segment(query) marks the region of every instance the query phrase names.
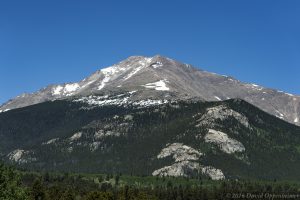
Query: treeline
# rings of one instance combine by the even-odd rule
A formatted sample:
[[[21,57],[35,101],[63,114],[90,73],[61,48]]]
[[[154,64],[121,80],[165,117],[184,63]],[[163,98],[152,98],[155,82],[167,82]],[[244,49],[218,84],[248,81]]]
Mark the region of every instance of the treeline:
[[[78,190],[77,186],[71,185],[60,185],[58,184],[50,185],[37,179],[28,190],[30,195],[29,199],[62,200],[84,199],[85,200],[161,200],[191,200],[226,199],[236,199],[240,195],[258,195],[262,194],[273,195],[280,195],[284,194],[295,195],[295,196],[300,195],[299,186],[287,183],[282,184],[272,183],[261,183],[237,181],[223,181],[220,183],[212,183],[208,185],[198,186],[184,185],[186,186],[173,186],[171,181],[167,181],[166,186],[146,187],[129,186],[127,185],[120,187],[104,181],[97,189],[87,188],[87,190]],[[280,198],[272,198],[275,199],[282,199]]]
[[[20,174],[18,173],[11,167],[6,166],[0,163],[0,199],[3,200],[19,200],[28,199],[27,190],[24,186],[21,181]]]
[[[258,195],[262,194],[277,195],[287,194],[290,195],[300,195],[300,184],[295,182],[261,181],[240,181],[234,180],[216,181],[197,179],[188,179],[164,177],[163,178],[143,177],[132,177],[124,176],[120,174],[116,175],[86,175],[62,173],[30,173],[17,171],[10,167],[0,164],[0,199],[3,200],[99,200],[175,200],[226,199],[236,199],[242,195]],[[275,199],[282,199],[278,195]]]

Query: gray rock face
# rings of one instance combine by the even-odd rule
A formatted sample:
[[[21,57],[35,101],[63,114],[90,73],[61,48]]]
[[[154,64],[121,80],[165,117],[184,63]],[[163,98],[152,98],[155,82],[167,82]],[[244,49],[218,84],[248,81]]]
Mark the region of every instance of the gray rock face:
[[[0,107],[0,112],[4,112],[8,110],[27,106],[47,101],[69,98],[75,99],[92,95],[107,95],[118,94],[126,92],[133,92],[129,100],[132,101],[152,99],[170,100],[177,99],[196,99],[208,101],[217,101],[235,98],[243,99],[269,113],[296,125],[300,125],[300,96],[293,95],[272,89],[266,88],[253,84],[243,83],[231,77],[223,76],[197,69],[191,65],[185,64],[160,56],[149,57],[133,56],[119,63],[107,68],[101,69],[78,83],[72,83],[57,85],[51,85],[32,94],[24,94],[13,99],[7,102]]]
[[[214,129],[209,129],[208,133],[205,137],[205,141],[211,143],[213,143],[219,146],[222,151],[229,154],[237,152],[241,152],[245,151],[245,149],[244,145],[240,142],[236,140],[229,137],[228,136],[227,134],[220,131],[212,130]]]
[[[214,107],[207,109],[205,114],[201,116],[201,118],[197,120],[200,123],[195,126],[210,125],[214,125],[216,120],[219,120],[224,121],[222,120],[229,118],[227,117],[232,117],[239,121],[239,122],[245,126],[245,127],[250,128],[249,122],[247,118],[241,114],[233,110],[228,108],[225,106],[221,105],[221,106]]]
[[[185,145],[181,143],[175,143],[171,144],[167,144],[167,147],[161,150],[160,154],[156,158],[161,159],[172,156],[175,162],[172,165],[163,167],[163,168],[156,170],[151,174],[154,176],[172,176],[177,177],[182,176],[187,177],[197,171],[208,176],[214,180],[218,180],[225,179],[225,177],[222,171],[211,166],[204,166],[199,163],[200,158],[204,154],[189,146]]]

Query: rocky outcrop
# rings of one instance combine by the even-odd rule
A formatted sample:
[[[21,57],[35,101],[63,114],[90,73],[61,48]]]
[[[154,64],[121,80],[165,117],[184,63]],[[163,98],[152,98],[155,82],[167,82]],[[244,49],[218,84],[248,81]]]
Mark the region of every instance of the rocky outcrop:
[[[167,144],[167,147],[161,150],[157,157],[158,159],[162,159],[171,156],[174,160],[176,162],[169,166],[166,166],[154,171],[152,174],[154,176],[172,176],[177,177],[182,176],[187,177],[192,176],[198,173],[204,174],[210,177],[214,180],[219,180],[225,178],[221,170],[211,167],[205,167],[200,164],[199,159],[204,154],[200,152],[191,147],[188,146],[181,143],[175,143],[171,144]]]
[[[17,149],[13,151],[8,154],[7,156],[9,160],[15,163],[21,164],[26,163],[28,163],[36,160],[36,158],[32,157],[32,152],[30,151],[28,151],[20,149]]]
[[[208,133],[206,134],[204,138],[206,142],[216,144],[220,149],[222,151],[226,153],[231,154],[237,152],[241,152],[245,151],[245,149],[244,145],[240,142],[234,139],[229,137],[227,134],[220,131],[212,130],[214,129],[209,129]]]
[[[207,126],[214,125],[217,120],[219,120],[223,121],[231,117],[235,119],[240,123],[245,126],[245,127],[250,128],[249,122],[247,118],[243,115],[231,109],[224,105],[221,105],[213,107],[207,109],[205,113],[205,114],[202,115],[201,118],[196,121],[199,122],[196,126],[197,127],[204,125]]]

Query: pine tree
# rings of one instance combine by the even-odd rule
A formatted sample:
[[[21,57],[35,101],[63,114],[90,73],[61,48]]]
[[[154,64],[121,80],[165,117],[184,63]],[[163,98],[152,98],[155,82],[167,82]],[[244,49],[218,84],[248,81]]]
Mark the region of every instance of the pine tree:
[[[46,198],[45,188],[44,187],[41,180],[40,179],[36,179],[33,184],[31,188],[31,197],[35,200],[45,200]]]
[[[63,194],[61,198],[59,199],[62,200],[75,200],[75,195],[72,191],[72,190],[68,188]]]
[[[11,200],[27,200],[28,198],[28,194],[27,196],[26,191],[22,186],[20,181],[20,177],[19,175],[13,168],[5,166],[2,164],[0,164],[0,199]]]

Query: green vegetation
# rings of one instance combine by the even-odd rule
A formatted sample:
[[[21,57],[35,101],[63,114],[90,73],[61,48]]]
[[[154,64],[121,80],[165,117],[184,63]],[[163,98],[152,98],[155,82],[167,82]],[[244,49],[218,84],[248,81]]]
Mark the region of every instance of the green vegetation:
[[[235,195],[251,194],[256,195],[264,193],[273,194],[299,194],[300,164],[300,128],[285,122],[270,115],[243,101],[230,100],[223,102],[179,102],[171,104],[143,108],[111,106],[105,107],[96,107],[89,110],[82,108],[87,105],[66,101],[48,102],[0,114],[0,157],[7,163],[16,165],[18,170],[0,164],[0,200],[58,200],[71,199],[80,200],[97,199],[130,200],[155,199],[159,200],[170,199],[180,200],[189,199],[239,199]],[[196,162],[204,166],[212,166],[223,171],[227,180],[219,181],[210,180],[207,175],[190,173],[190,178],[156,177],[151,176],[152,172],[163,167],[172,165],[174,161],[171,156],[163,160],[156,157],[166,145],[174,143],[182,143],[204,154]],[[222,105],[242,114],[248,119],[251,128],[244,126],[236,119],[230,116],[223,120],[217,120],[214,124],[197,126],[201,117],[208,107]],[[209,128],[221,131],[242,143],[246,151],[229,154],[222,151],[215,145],[204,141],[204,137]],[[7,156],[16,149],[23,149],[23,153],[15,158],[23,158],[15,162]],[[83,133],[81,137],[75,140],[69,140],[77,132]],[[59,138],[53,143],[44,143],[54,138]],[[99,146],[93,150],[90,145],[95,143]],[[272,199],[283,199],[278,196]]]
[[[26,189],[23,187],[22,187],[21,183],[20,174],[16,172],[13,168],[5,166],[6,165],[0,164],[0,199],[3,200],[22,200],[27,199]]]
[[[150,176],[155,170],[172,165],[175,161],[170,157],[163,159],[157,159],[157,156],[166,144],[179,143],[189,146],[204,154],[197,162],[205,166],[212,166],[222,171],[227,179],[300,180],[300,155],[299,151],[300,137],[300,128],[279,119],[264,112],[252,105],[242,100],[229,100],[222,102],[175,102],[170,104],[139,108],[130,106],[126,107],[118,106],[90,107],[85,104],[68,101],[60,101],[48,102],[10,111],[0,115],[0,155],[5,162],[16,164],[20,167],[28,170],[45,171],[54,171],[74,173],[84,173],[131,174],[137,176]],[[221,105],[240,113],[248,119],[251,128],[246,127],[233,117],[228,117],[223,120],[218,120],[213,124],[197,126],[201,117],[208,108]],[[229,154],[222,151],[215,145],[204,141],[204,137],[209,128],[224,132],[231,138],[235,139],[243,144],[246,151]],[[9,160],[7,155],[17,149],[21,149],[25,151],[20,162],[16,162]],[[83,133],[81,137],[74,141],[69,140],[77,132]],[[58,140],[50,144],[44,143],[55,138]],[[195,179],[200,174],[193,174]]]
[[[295,195],[300,195],[300,182],[271,181],[239,180],[231,180],[217,181],[198,179],[163,177],[144,177],[128,176],[119,174],[115,175],[105,174],[94,174],[40,173],[34,172],[18,171],[10,167],[0,165],[0,199],[3,200],[99,200],[166,200],[170,199],[181,200],[190,199],[188,200],[201,199],[231,199],[232,195],[253,194],[264,194],[280,195],[284,194]]]

